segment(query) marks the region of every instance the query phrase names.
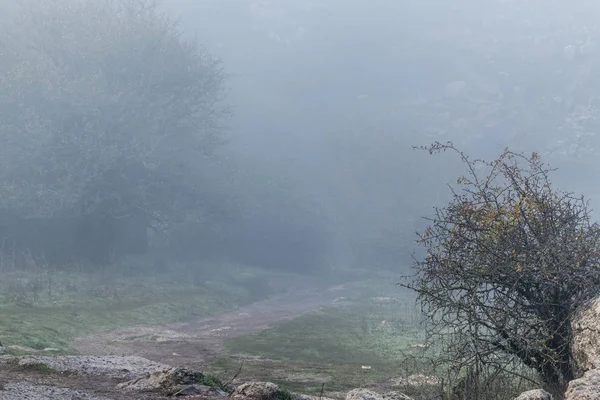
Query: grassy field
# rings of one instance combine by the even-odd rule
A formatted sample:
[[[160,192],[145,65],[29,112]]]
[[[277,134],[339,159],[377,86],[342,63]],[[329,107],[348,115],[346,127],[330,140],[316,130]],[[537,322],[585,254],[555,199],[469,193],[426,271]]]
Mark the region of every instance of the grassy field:
[[[356,275],[349,276],[301,278],[304,283],[326,287],[340,281],[354,281],[349,287],[349,298],[339,300],[343,306],[331,306],[274,325],[269,329],[246,336],[231,338],[225,342],[226,353],[212,361],[204,371],[228,381],[236,373],[239,381],[254,379],[273,381],[288,390],[317,395],[322,392],[331,397],[340,397],[342,392],[359,387],[375,388],[379,390],[397,390],[418,399],[433,399],[454,384],[444,367],[433,368],[431,360],[435,355],[435,344],[426,349],[422,319],[415,307],[414,294],[395,285],[393,276],[357,279]],[[189,320],[212,315],[264,298],[273,293],[286,290],[300,280],[299,276],[271,272],[232,265],[216,267],[207,266],[173,265],[167,270],[144,271],[143,265],[136,267],[124,265],[100,272],[64,272],[58,271],[0,272],[0,340],[6,346],[16,345],[37,350],[56,348],[51,354],[72,353],[71,343],[74,338],[82,335],[138,325],[152,325]],[[510,382],[504,386],[490,389],[493,394],[489,399],[507,399],[525,388]],[[28,353],[27,349],[9,348],[9,352],[15,354]]]
[[[141,273],[136,269],[124,264],[101,272],[36,270],[27,272],[9,271],[0,271],[0,340],[13,353],[24,352],[9,346],[21,346],[37,350],[48,348],[58,349],[60,353],[72,353],[71,340],[76,336],[136,325],[150,325],[190,320],[194,318],[209,316],[265,297],[279,289],[263,284],[275,275],[259,270],[231,265],[218,268],[218,275],[201,266],[175,265],[166,270]],[[280,279],[285,282],[286,276]]]
[[[359,387],[373,387],[398,390],[409,394],[414,393],[433,395],[440,393],[442,385],[433,375],[428,357],[429,350],[422,348],[425,338],[420,316],[416,311],[413,295],[387,281],[370,280],[356,285],[356,296],[351,298],[348,306],[326,308],[277,325],[268,330],[247,336],[229,339],[225,344],[229,354],[214,361],[210,369],[215,373],[224,375],[240,369],[239,379],[261,379],[273,381],[290,390],[317,395],[323,390],[330,395]],[[409,381],[409,376],[415,378],[415,374],[426,374],[431,380],[425,384]]]
[[[416,309],[413,294],[395,285],[388,279],[365,281],[356,285],[356,295],[347,306],[326,308],[277,325],[260,333],[229,339],[225,343],[228,354],[216,359],[211,366],[211,372],[219,376],[231,376],[236,370],[241,381],[255,379],[272,381],[289,390],[318,396],[323,393],[330,397],[341,397],[344,392],[358,387],[371,388],[381,391],[395,390],[406,394],[417,400],[447,398],[458,383],[459,377],[445,365],[437,365],[433,362],[439,349],[434,342],[426,344],[425,331],[421,315]],[[499,375],[490,375],[491,379],[482,377],[482,390],[486,391],[483,398],[494,400],[504,400],[516,398],[523,391],[535,388],[531,384],[513,376]]]

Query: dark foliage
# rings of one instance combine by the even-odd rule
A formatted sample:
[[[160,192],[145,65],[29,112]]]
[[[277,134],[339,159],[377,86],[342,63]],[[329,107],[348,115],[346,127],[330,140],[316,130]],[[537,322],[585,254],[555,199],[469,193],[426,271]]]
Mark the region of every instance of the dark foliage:
[[[561,393],[573,376],[571,317],[582,304],[597,294],[600,284],[600,227],[591,221],[588,205],[584,199],[553,189],[548,176],[551,170],[543,164],[535,153],[529,157],[506,150],[494,161],[472,160],[450,144],[437,143],[425,149],[431,153],[449,150],[457,152],[467,168],[468,176],[457,179],[458,188],[452,189],[453,198],[446,207],[437,210],[419,241],[427,250],[426,258],[416,262],[417,280],[405,286],[415,289],[430,320],[429,330],[444,346],[450,361],[458,367],[493,364],[512,372],[516,371],[512,363],[515,359],[538,372],[543,384],[556,393]]]

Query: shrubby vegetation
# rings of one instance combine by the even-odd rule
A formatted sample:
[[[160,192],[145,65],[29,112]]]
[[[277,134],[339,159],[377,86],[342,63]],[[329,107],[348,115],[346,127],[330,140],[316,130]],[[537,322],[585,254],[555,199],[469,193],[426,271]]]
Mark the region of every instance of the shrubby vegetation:
[[[429,320],[428,330],[434,342],[441,343],[446,362],[471,373],[491,366],[501,373],[516,373],[518,362],[536,371],[544,385],[553,392],[561,395],[574,374],[572,318],[581,305],[597,295],[600,284],[600,226],[591,219],[587,202],[581,197],[554,189],[549,178],[550,170],[535,152],[530,157],[506,150],[494,161],[473,160],[450,144],[436,143],[426,148],[431,153],[449,150],[457,153],[465,165],[468,175],[459,178],[450,204],[437,210],[430,220],[431,224],[420,236],[419,241],[427,250],[426,256],[416,263],[417,281],[404,285],[415,290]],[[481,389],[475,384],[467,390],[477,394]]]

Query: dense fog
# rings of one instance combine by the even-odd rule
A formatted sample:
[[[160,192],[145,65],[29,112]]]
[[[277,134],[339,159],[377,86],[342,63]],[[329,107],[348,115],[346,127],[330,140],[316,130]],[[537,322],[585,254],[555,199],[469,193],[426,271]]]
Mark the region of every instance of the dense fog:
[[[463,172],[451,157],[436,159],[411,147],[436,141],[452,141],[474,157],[493,158],[507,146],[516,151],[539,152],[552,167],[560,168],[553,177],[559,187],[594,198],[597,191],[593,188],[597,141],[595,128],[598,103],[593,79],[598,48],[597,4],[590,1],[566,2],[516,1],[301,1],[178,1],[168,3],[169,12],[181,16],[181,25],[223,59],[230,78],[230,100],[236,112],[230,128],[234,139],[229,150],[237,157],[252,160],[265,171],[276,171],[281,180],[290,181],[294,191],[321,208],[336,259],[348,262],[406,265],[415,229],[422,227],[421,217],[431,214],[433,206],[443,206],[450,193],[445,184]]]
[[[422,219],[451,196],[447,185],[463,172],[458,159],[449,155],[433,156],[412,147],[450,140],[473,157],[493,158],[508,146],[514,151],[537,152],[557,170],[554,180],[558,186],[590,196],[595,205],[598,144],[598,102],[596,70],[600,67],[597,17],[600,7],[596,1],[565,1],[318,0],[170,0],[159,5],[170,17],[178,19],[183,38],[201,43],[199,58],[215,75],[185,69],[198,61],[193,45],[165,47],[153,53],[152,46],[180,40],[151,16],[123,16],[111,26],[105,8],[90,9],[64,6],[66,1],[25,2],[33,13],[21,15],[15,1],[3,0],[0,48],[0,83],[5,92],[0,101],[0,166],[3,249],[26,248],[57,264],[84,257],[103,264],[122,254],[148,252],[166,257],[199,258],[296,271],[332,269],[339,265],[404,269],[411,263],[416,231],[425,225]],[[186,115],[189,95],[208,108],[190,118]],[[149,77],[161,90],[141,85],[127,91],[140,76]]]

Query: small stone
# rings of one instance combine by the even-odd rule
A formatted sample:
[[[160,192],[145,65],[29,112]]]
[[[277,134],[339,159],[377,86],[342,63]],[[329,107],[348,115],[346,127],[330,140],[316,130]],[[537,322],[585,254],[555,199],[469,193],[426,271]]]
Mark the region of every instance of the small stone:
[[[523,393],[516,398],[515,400],[551,400],[553,399],[552,395],[545,391],[546,390],[538,389],[534,389],[536,390],[531,390]]]
[[[410,386],[418,387],[425,386],[431,386],[440,385],[442,381],[441,379],[435,376],[429,376],[421,374],[414,374],[407,377],[401,377],[392,379],[392,384],[397,387]]]
[[[272,399],[280,388],[277,385],[269,382],[248,382],[237,387],[230,397],[234,400],[259,400]]]
[[[394,391],[388,392],[382,394],[375,392],[371,390],[363,389],[354,389],[346,394],[345,400],[413,400],[412,398],[402,393]]]

